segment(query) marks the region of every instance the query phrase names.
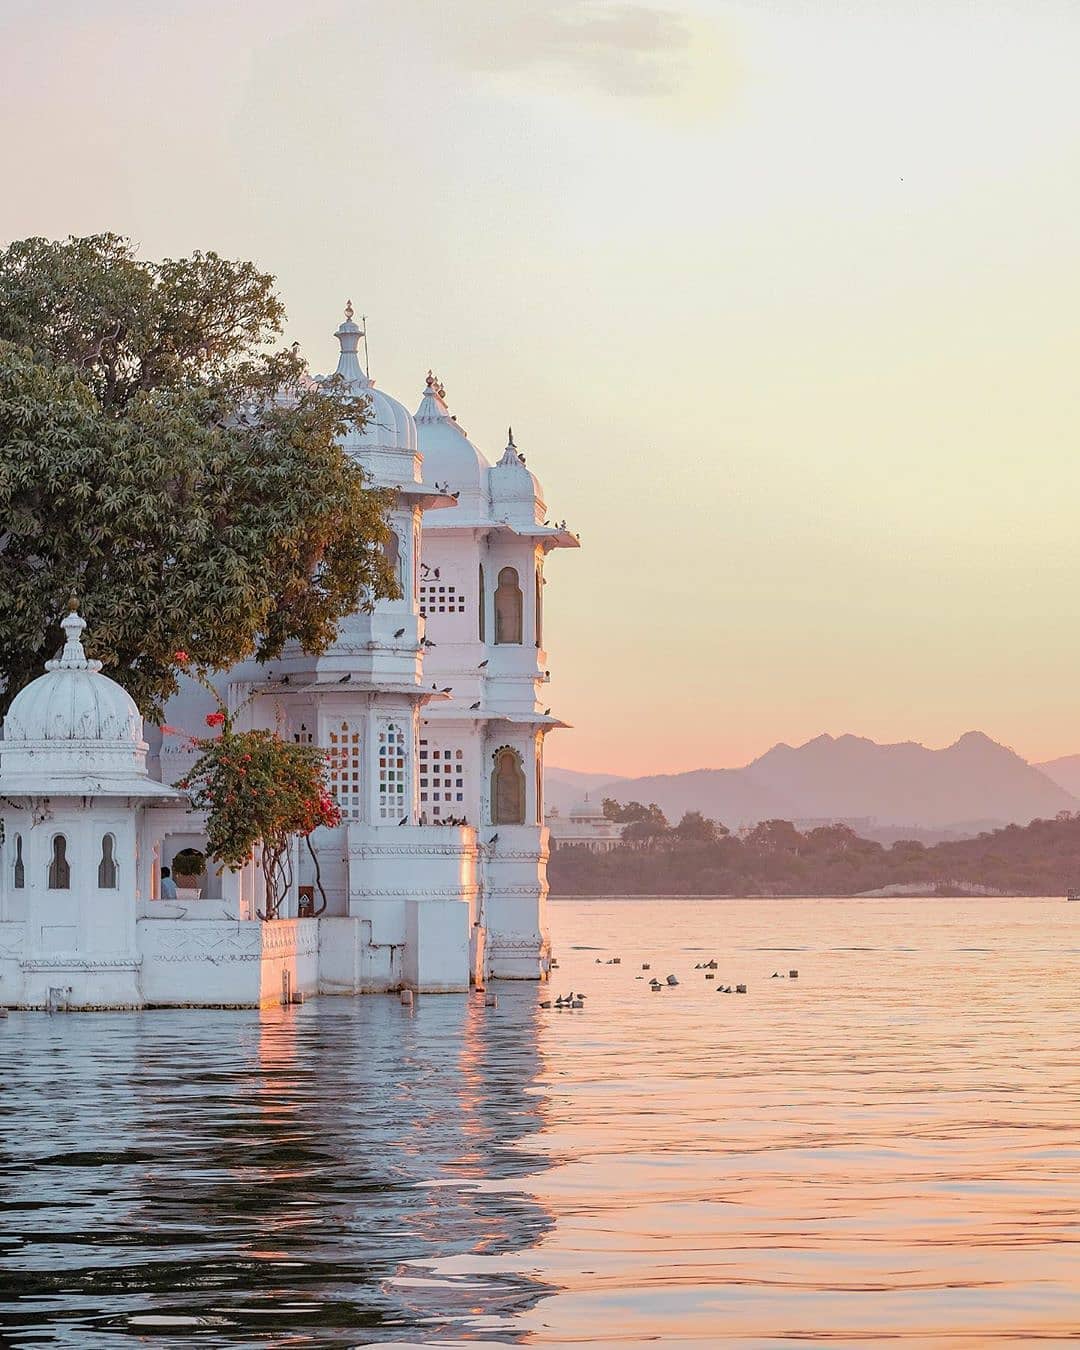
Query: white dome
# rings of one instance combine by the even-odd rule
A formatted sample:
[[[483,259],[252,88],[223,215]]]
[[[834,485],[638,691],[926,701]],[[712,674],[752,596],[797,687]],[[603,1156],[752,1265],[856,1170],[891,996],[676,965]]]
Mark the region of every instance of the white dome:
[[[397,450],[415,453],[417,449],[417,429],[413,418],[405,406],[373,385],[369,379],[361,391],[369,400],[368,420],[363,430],[350,430],[344,441],[344,447],[348,453],[360,453],[372,450]]]
[[[11,704],[4,722],[4,742],[63,742],[92,740],[137,745],[142,742],[142,720],[136,704],[118,683],[100,674],[101,662],[87,660],[80,638],[86,623],[73,612],[62,622],[67,640],[61,660],[46,662],[46,673],[21,689]]]
[[[590,799],[590,795],[586,793],[585,797],[573,807],[569,813],[571,820],[594,820],[601,821],[606,820],[602,804]]]
[[[87,659],[81,640],[86,622],[73,611],[63,620],[66,642],[60,659],[46,662],[46,672],[26,686],[15,697],[4,720],[4,737],[0,745],[0,793],[76,793],[110,789],[97,779],[112,780],[116,791],[131,795],[156,795],[169,791],[146,779],[142,717],[135,703],[121,686],[101,673],[101,662]]]
[[[445,401],[445,390],[429,370],[425,391],[415,417],[420,450],[423,456],[426,481],[444,483],[453,491],[460,491],[465,497],[482,491],[485,471],[489,468],[488,462],[450,412]]]
[[[514,443],[511,430],[508,444],[502,458],[489,470],[489,486],[492,510],[497,513],[501,508],[516,519],[527,519],[531,523],[537,523],[543,519],[545,507],[542,489],[538,480],[528,469],[523,458]]]

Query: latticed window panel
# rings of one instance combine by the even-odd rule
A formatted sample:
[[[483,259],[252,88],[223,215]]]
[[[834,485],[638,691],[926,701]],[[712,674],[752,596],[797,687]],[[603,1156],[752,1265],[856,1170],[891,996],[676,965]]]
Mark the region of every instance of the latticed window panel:
[[[421,614],[426,616],[437,613],[466,613],[465,593],[459,591],[455,585],[436,582],[425,582],[420,585],[419,605]]]
[[[420,779],[419,783],[421,811],[435,818],[456,817],[465,817],[466,781],[463,748],[443,745],[433,746],[426,740],[420,739]]]
[[[382,820],[400,819],[407,814],[408,782],[407,773],[408,749],[405,729],[392,723],[379,728],[379,815]]]
[[[328,763],[331,790],[344,818],[361,819],[363,815],[362,738],[360,726],[346,720],[329,732]]]

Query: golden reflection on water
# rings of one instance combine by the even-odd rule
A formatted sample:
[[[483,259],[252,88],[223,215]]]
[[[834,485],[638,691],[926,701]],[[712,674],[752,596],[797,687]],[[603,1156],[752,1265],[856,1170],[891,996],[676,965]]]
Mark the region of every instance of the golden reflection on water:
[[[479,1274],[507,1266],[557,1287],[514,1323],[534,1344],[691,1345],[866,1344],[881,1338],[924,1347],[1080,1340],[1080,908],[1059,901],[883,902],[801,900],[720,902],[554,902],[551,920],[560,964],[550,991],[587,993],[585,1012],[538,1012],[544,1128],[521,1145],[554,1161],[525,1185],[555,1220],[538,1244],[511,1257],[455,1258],[438,1269]],[[670,973],[682,983],[652,994],[645,980]],[[713,982],[693,966],[715,956],[720,965]],[[748,983],[746,996],[717,993],[718,984]],[[794,967],[799,979],[772,979]]]
[[[325,999],[261,1013],[184,1010],[138,1014],[15,1014],[0,1022],[0,1345],[105,1350],[135,1337],[150,1345],[354,1347],[361,1345],[731,1346],[868,1345],[884,1340],[917,1347],[1074,1344],[1080,1339],[1080,907],[1059,901],[890,901],[553,902],[550,915],[560,966],[550,986],[500,984],[494,1010],[476,996],[421,997],[410,1010],[391,998]],[[541,1001],[572,990],[588,995],[582,1012],[541,1010]],[[645,980],[672,972],[681,984],[652,994]],[[716,980],[693,968],[715,955]],[[716,992],[743,981],[747,995]]]

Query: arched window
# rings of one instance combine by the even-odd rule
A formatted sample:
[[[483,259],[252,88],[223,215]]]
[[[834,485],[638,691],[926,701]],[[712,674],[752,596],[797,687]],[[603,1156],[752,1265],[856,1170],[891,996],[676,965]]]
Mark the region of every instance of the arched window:
[[[522,640],[522,596],[517,569],[508,565],[500,570],[495,595],[495,643],[500,644],[520,644]]]
[[[492,824],[525,824],[526,781],[520,754],[510,747],[505,746],[495,751],[491,785],[491,804]]]
[[[408,815],[408,758],[406,730],[398,724],[390,723],[380,727],[378,744],[379,764],[378,768],[379,816],[383,821],[395,820],[399,822]]]
[[[478,572],[478,638],[481,643],[486,642],[486,596],[484,566],[480,562]]]
[[[97,882],[99,889],[116,889],[118,884],[118,874],[115,856],[115,838],[110,832],[102,836],[102,854],[98,865]]]
[[[541,649],[543,642],[542,635],[543,631],[542,618],[543,614],[542,603],[542,590],[543,582],[540,567],[536,567],[535,578],[534,618],[535,634],[535,646]]]
[[[25,868],[23,856],[23,844],[21,834],[15,834],[14,841],[13,886],[16,890],[25,888]]]
[[[65,836],[61,834],[53,836],[52,845],[52,851],[48,869],[47,882],[49,889],[70,889],[70,868],[66,854],[67,842]]]

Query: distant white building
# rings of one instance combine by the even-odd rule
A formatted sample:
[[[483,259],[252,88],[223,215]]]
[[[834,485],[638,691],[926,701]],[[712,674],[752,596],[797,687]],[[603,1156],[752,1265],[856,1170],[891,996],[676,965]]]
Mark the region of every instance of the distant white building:
[[[619,845],[624,826],[605,817],[602,803],[591,799],[590,794],[586,793],[583,799],[573,806],[564,816],[557,807],[550,809],[545,818],[550,834],[552,850],[567,847],[583,847],[595,852],[607,852]]]

